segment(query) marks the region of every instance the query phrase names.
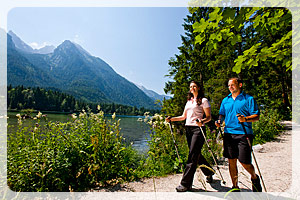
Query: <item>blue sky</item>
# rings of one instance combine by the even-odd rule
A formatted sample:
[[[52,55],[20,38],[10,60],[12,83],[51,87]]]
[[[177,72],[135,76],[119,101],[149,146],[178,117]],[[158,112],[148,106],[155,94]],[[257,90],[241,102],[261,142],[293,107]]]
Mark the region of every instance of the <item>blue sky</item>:
[[[65,40],[70,40],[79,44],[91,54],[100,58],[106,62],[118,73],[132,82],[139,84],[160,94],[164,93],[163,89],[167,80],[165,76],[168,72],[169,67],[168,60],[178,54],[178,48],[181,44],[181,39],[180,35],[184,35],[184,30],[182,25],[188,13],[188,9],[184,7],[127,7],[69,8],[50,8],[52,7],[28,8],[24,7],[11,9],[7,17],[7,29],[11,30],[15,33],[25,42],[36,48],[46,45],[52,45],[57,46]]]

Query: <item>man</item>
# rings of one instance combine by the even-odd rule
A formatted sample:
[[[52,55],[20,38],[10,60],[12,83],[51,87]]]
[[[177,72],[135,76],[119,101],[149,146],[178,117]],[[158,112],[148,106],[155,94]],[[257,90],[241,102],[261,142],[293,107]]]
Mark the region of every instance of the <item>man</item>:
[[[229,166],[229,170],[233,186],[231,187],[239,192],[238,182],[238,178],[237,159],[241,164],[251,176],[252,188],[254,192],[261,192],[262,190],[259,177],[255,172],[254,166],[251,163],[251,149],[247,141],[245,133],[241,123],[244,123],[245,128],[248,135],[247,134],[252,146],[253,137],[252,122],[259,120],[259,114],[258,106],[256,102],[253,97],[245,93],[242,89],[242,81],[238,78],[230,78],[228,82],[228,88],[231,93],[223,99],[220,109],[219,114],[219,120],[215,123],[218,128],[225,119],[224,138],[224,157],[228,158]]]

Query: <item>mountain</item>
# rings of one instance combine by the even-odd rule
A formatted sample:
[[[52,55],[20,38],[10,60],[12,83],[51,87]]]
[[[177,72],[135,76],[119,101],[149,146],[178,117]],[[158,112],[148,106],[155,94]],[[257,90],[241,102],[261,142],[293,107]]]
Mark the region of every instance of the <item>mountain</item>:
[[[32,87],[56,88],[63,92],[73,95],[75,98],[96,103],[100,102],[121,104],[139,107],[151,108],[155,108],[154,100],[149,97],[134,84],[115,72],[111,66],[101,59],[90,54],[79,45],[68,40],[66,40],[56,48],[52,53],[44,54],[33,53],[28,51],[20,50],[17,46],[21,45],[26,48],[26,44],[19,38],[18,45],[14,43],[13,37],[8,34],[8,85],[11,84],[13,86],[22,85]]]
[[[8,33],[9,36],[10,34],[11,38],[11,39],[14,44],[16,48],[22,51],[28,52],[32,52],[34,51],[32,47],[28,45],[19,38],[15,33],[10,30]]]
[[[45,54],[52,53],[54,51],[55,47],[52,45],[48,45],[39,49],[34,49],[30,46],[28,45],[19,38],[14,32],[10,30],[8,33],[8,35],[10,35],[12,40],[14,44],[17,49],[25,52],[32,53]]]
[[[47,45],[39,49],[34,49],[34,53],[45,54],[52,53],[56,47],[52,45]]]
[[[44,70],[36,66],[25,57],[24,57],[22,53],[18,51],[10,35],[7,35],[7,81],[8,85],[11,84],[15,86],[22,85],[31,86],[29,87],[37,86],[44,87],[48,86],[48,82],[55,82],[55,81],[50,74],[49,74]]]
[[[165,95],[161,95],[152,90],[147,89],[143,86],[136,84],[136,86],[142,90],[146,95],[154,100],[154,101],[159,100],[162,102],[165,99],[170,99],[171,97],[172,96]]]

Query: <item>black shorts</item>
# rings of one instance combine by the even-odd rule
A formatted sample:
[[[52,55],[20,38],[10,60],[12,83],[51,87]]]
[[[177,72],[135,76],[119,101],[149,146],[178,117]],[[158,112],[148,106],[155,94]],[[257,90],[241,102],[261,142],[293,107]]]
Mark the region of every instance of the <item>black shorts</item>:
[[[224,147],[224,151],[223,153],[224,157],[228,158],[229,159],[233,159],[237,158],[241,163],[247,164],[251,164],[251,149],[246,138],[246,135],[244,134],[233,134],[225,133],[224,136],[224,141],[223,143]],[[250,141],[252,147],[253,135],[251,134],[249,134],[247,135]]]

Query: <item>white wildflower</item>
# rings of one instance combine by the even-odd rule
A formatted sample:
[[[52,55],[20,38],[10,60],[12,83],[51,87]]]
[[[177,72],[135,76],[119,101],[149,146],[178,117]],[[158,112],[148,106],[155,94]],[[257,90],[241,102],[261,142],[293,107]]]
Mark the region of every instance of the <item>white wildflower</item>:
[[[22,123],[22,120],[20,119],[18,119],[18,123],[21,127]]]
[[[114,112],[112,116],[112,119],[115,119],[116,117],[116,113]]]
[[[150,112],[146,112],[145,111],[144,116],[149,116]]]
[[[142,122],[144,120],[142,118],[138,118],[138,120],[136,121]]]
[[[37,118],[41,118],[42,114],[39,110],[38,115],[36,115]]]
[[[100,105],[97,105],[97,110],[101,111],[99,110],[101,109]]]
[[[19,117],[17,118],[21,119],[21,115],[19,114],[17,114],[16,117]]]
[[[74,113],[70,116],[74,119],[78,118],[77,117],[75,113]]]
[[[163,121],[163,119],[162,115],[159,115],[160,120]]]

